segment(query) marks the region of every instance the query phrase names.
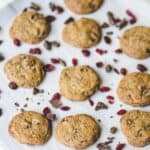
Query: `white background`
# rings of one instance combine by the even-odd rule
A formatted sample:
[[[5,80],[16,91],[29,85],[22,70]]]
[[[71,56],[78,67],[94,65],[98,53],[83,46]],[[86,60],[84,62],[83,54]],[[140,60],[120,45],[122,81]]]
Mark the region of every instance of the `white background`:
[[[119,45],[117,37],[121,35],[122,31],[121,32],[117,30],[114,27],[104,30],[104,35],[106,31],[114,31],[113,39],[113,43],[110,45],[106,45],[103,40],[99,45],[90,49],[92,54],[90,58],[85,58],[81,53],[80,49],[74,48],[70,46],[63,43],[61,39],[61,32],[64,26],[64,21],[70,16],[77,18],[81,17],[72,13],[66,9],[65,13],[61,15],[56,15],[57,19],[52,25],[52,29],[51,33],[48,38],[50,40],[56,40],[60,42],[62,46],[53,50],[49,52],[43,48],[42,43],[38,45],[32,45],[22,44],[22,46],[18,48],[13,45],[11,39],[9,38],[8,31],[10,24],[15,16],[25,7],[30,5],[30,0],[17,0],[13,4],[9,4],[9,6],[4,9],[0,11],[0,25],[4,28],[0,33],[0,39],[4,39],[4,44],[0,47],[0,51],[6,58],[5,62],[0,63],[0,88],[3,92],[0,99],[0,107],[3,108],[3,115],[0,119],[0,142],[1,150],[50,150],[69,150],[69,148],[65,147],[57,142],[53,136],[45,145],[39,146],[32,146],[24,145],[20,144],[10,137],[7,131],[8,124],[11,119],[15,114],[21,112],[15,109],[14,102],[18,102],[22,106],[26,103],[25,98],[30,96],[31,100],[28,102],[28,106],[27,110],[33,110],[38,112],[42,112],[42,110],[45,106],[49,106],[56,114],[59,119],[71,114],[80,113],[87,113],[91,115],[97,119],[101,119],[102,134],[96,144],[88,148],[88,150],[95,150],[97,143],[106,141],[108,136],[112,136],[109,132],[110,127],[115,126],[119,127],[119,132],[115,136],[115,140],[112,145],[112,149],[114,150],[118,142],[127,143],[125,150],[139,150],[129,145],[120,130],[119,123],[120,117],[115,114],[120,108],[121,110],[120,104],[123,104],[123,108],[128,110],[137,109],[124,104],[119,101],[115,93],[118,83],[122,76],[117,75],[114,73],[106,74],[104,69],[97,69],[94,64],[98,61],[102,61],[107,64],[112,64],[118,68],[124,67],[128,68],[128,71],[131,72],[136,71],[136,67],[137,63],[143,63],[148,67],[150,73],[150,59],[145,60],[141,61],[136,60],[125,55],[118,55],[114,53],[114,50],[119,47]],[[59,91],[58,81],[60,72],[64,68],[60,65],[56,66],[57,67],[56,71],[48,74],[45,79],[39,87],[45,90],[45,94],[34,96],[32,94],[32,89],[23,89],[21,88],[15,91],[10,90],[8,87],[8,81],[5,76],[3,72],[3,66],[6,61],[17,54],[22,53],[28,53],[29,48],[33,47],[41,47],[43,51],[42,55],[37,56],[42,59],[44,63],[49,63],[51,57],[60,57],[65,59],[68,65],[71,65],[71,58],[76,56],[79,60],[79,64],[88,64],[92,66],[98,72],[102,79],[102,85],[107,85],[111,87],[112,91],[105,94],[98,92],[91,98],[95,104],[99,101],[104,101],[107,105],[106,95],[115,95],[115,105],[109,105],[108,103],[109,109],[107,110],[102,110],[95,113],[94,108],[89,105],[88,101],[82,102],[73,103],[62,97],[63,104],[71,107],[71,110],[67,112],[63,112],[52,108],[48,101],[54,93]],[[114,0],[105,0],[105,2],[101,9],[99,9],[96,13],[85,16],[88,17],[95,18],[99,23],[107,21],[106,12],[109,10],[113,11],[118,17],[126,17],[125,10],[130,8],[138,17],[138,23],[135,25],[150,25],[150,8],[150,0]],[[48,0],[33,0],[42,5],[42,11],[40,11],[46,15],[49,14],[54,14],[48,9]],[[106,49],[110,52],[106,55],[100,56],[95,53],[95,48],[101,48]],[[61,5],[65,7],[62,0],[50,0],[57,4]],[[119,59],[119,63],[115,64],[113,61],[113,57]],[[139,109],[149,111],[150,107],[139,108]],[[0,0],[1,7],[2,5],[3,7],[6,0]],[[141,150],[149,150],[150,146],[143,148],[139,148]],[[36,103],[40,101],[42,103],[39,107]],[[109,119],[112,114],[114,117],[113,119]],[[56,121],[53,125],[53,129],[56,125]],[[49,91],[50,95],[47,94]]]

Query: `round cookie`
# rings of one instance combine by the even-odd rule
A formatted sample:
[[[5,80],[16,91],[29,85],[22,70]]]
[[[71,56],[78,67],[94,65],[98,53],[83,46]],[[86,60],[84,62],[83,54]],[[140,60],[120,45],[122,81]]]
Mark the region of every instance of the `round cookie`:
[[[45,75],[44,67],[42,62],[37,57],[25,54],[20,54],[12,58],[6,63],[4,67],[4,71],[7,77],[10,81],[15,82],[18,86],[26,88],[30,88],[35,87],[42,81]]]
[[[66,117],[61,120],[58,124],[55,130],[55,136],[58,141],[65,145],[69,147],[71,147],[79,149],[85,148],[91,145],[96,142],[96,141],[100,135],[100,127],[97,123],[91,116],[84,114],[76,114],[78,115],[70,116]]]
[[[145,112],[137,110],[133,110],[128,112],[124,115],[123,116],[120,121],[121,128],[123,133],[126,137],[129,143],[134,146],[137,147],[143,147],[149,144],[150,144],[150,112]]]
[[[17,39],[26,43],[33,44],[39,43],[40,42],[48,36],[50,29],[50,27],[48,23],[44,17],[44,16],[36,12],[30,11],[26,11],[28,12],[23,12],[23,13],[16,17],[12,24],[10,28],[10,35],[13,39]]]
[[[10,122],[8,130],[10,135],[14,138],[21,143],[28,144],[36,145],[37,144],[45,144],[43,143],[47,142],[51,135],[50,125],[48,119],[46,118],[42,115],[36,112],[28,111],[18,114],[12,118],[11,122]]]
[[[68,8],[72,11],[78,14],[86,14],[94,12],[99,8],[102,3],[102,0],[64,0],[65,3]]]
[[[137,26],[126,30],[123,34],[120,39],[120,45],[124,53],[128,54],[127,55],[137,59],[144,59],[150,57],[150,28],[148,27],[141,26]]]
[[[133,106],[143,106],[150,105],[150,74],[137,72],[135,72],[127,75],[121,80],[118,87],[117,92],[119,99],[125,103],[130,105]]]
[[[78,20],[68,23],[64,29],[63,30],[62,35],[64,42],[65,42],[73,46],[80,48],[89,48],[95,45],[100,41],[101,37],[101,33],[99,24],[94,20],[92,19],[82,18]]]
[[[81,101],[85,100],[95,92],[99,87],[100,83],[100,79],[98,75],[90,66],[84,65],[82,66],[68,67],[64,69],[61,73],[59,82],[61,94],[65,97],[71,100],[76,101]]]

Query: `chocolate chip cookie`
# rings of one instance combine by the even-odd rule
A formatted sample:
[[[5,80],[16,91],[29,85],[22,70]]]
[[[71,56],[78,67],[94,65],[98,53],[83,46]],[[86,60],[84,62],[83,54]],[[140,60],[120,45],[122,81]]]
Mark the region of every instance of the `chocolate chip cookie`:
[[[136,147],[143,147],[149,144],[150,144],[150,112],[145,112],[137,110],[132,110],[134,111],[130,111],[124,115],[123,116],[120,121],[121,128],[123,133],[126,137],[129,143],[132,145]]]
[[[28,111],[18,114],[12,118],[11,122],[10,122],[8,130],[10,135],[14,138],[21,143],[28,144],[36,145],[37,144],[43,144],[46,142],[47,142],[51,135],[50,125],[48,119],[46,118],[42,115],[36,112],[31,111]]]
[[[99,87],[100,83],[100,79],[98,75],[90,66],[84,65],[82,66],[68,67],[66,68],[61,72],[60,79],[59,81],[61,94],[70,100],[77,101],[81,101],[85,100],[95,92]]]
[[[117,92],[119,99],[127,104],[131,105],[132,106],[143,106],[150,105],[150,74],[137,72],[136,72],[129,74],[124,77],[120,82],[118,87]]]
[[[48,36],[50,29],[50,27],[48,23],[43,15],[36,12],[30,11],[26,11],[28,12],[23,12],[23,13],[16,17],[12,24],[10,28],[10,34],[11,38],[16,39],[17,39],[26,43],[33,44],[39,43],[40,42]]]
[[[120,45],[124,53],[125,53],[129,56],[137,59],[144,59],[150,57],[150,28],[145,26],[135,26],[137,27],[133,27],[126,30],[123,34],[120,39]]]
[[[84,114],[76,114],[78,115],[70,116],[66,117],[61,120],[58,124],[55,130],[55,136],[58,141],[65,145],[69,147],[71,147],[79,149],[85,148],[93,144],[97,140],[100,135],[100,127],[97,123],[91,116]]]
[[[72,11],[78,14],[86,14],[94,12],[99,8],[102,3],[102,0],[64,0],[65,3],[68,8]]]
[[[6,63],[4,67],[4,71],[7,77],[10,81],[15,82],[18,86],[26,88],[30,88],[35,87],[42,81],[45,75],[44,67],[43,64],[40,59],[37,58],[37,57],[25,54],[20,54],[12,58]]]
[[[68,23],[64,29],[63,30],[62,36],[64,41],[65,42],[73,46],[80,48],[89,48],[96,45],[100,41],[101,37],[101,30],[100,26],[95,20],[86,18],[82,18],[78,20]]]

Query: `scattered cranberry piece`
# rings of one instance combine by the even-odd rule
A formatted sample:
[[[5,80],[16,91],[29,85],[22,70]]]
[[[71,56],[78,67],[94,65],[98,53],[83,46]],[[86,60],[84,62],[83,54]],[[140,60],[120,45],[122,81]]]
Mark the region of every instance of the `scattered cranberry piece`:
[[[58,14],[60,14],[64,12],[64,9],[60,6],[55,6],[55,10],[56,10]]]
[[[72,58],[72,63],[74,66],[78,65],[78,59],[76,58]]]
[[[49,114],[48,112],[46,116],[47,118],[48,119],[51,121],[57,120],[56,119],[56,114],[52,114],[51,111]]]
[[[34,55],[35,54],[41,54],[41,49],[39,48],[31,48],[29,51],[29,53]]]
[[[97,49],[96,48],[96,53],[100,54],[98,55],[102,55],[108,52],[106,51],[108,50]]]
[[[90,51],[85,49],[84,50],[83,48],[82,53],[85,57],[89,57],[90,55]]]
[[[138,64],[137,67],[137,69],[141,72],[146,72],[148,70],[147,67],[142,64]]]
[[[104,62],[97,62],[96,65],[98,68],[102,68],[104,64],[102,63]]]
[[[119,143],[116,148],[116,150],[123,150],[123,149],[125,146],[125,144],[121,143]]]
[[[74,18],[73,17],[69,17],[64,23],[65,24],[67,24],[74,21]]]
[[[108,102],[110,104],[114,104],[115,101],[113,99],[109,99]]]
[[[101,92],[107,92],[111,90],[110,87],[104,86],[99,89]]]
[[[20,40],[16,39],[13,40],[14,45],[18,47],[22,45],[21,44]]]
[[[56,17],[54,16],[48,15],[47,17],[46,15],[46,20],[49,24],[50,23],[56,20]]]
[[[114,97],[110,95],[109,95],[106,97],[109,101],[109,99],[114,100]]]
[[[60,93],[55,93],[52,97],[52,99],[60,99],[61,97]]]
[[[51,72],[55,70],[55,66],[54,66],[51,64],[47,64],[44,66],[44,70],[47,72]]]
[[[108,36],[104,36],[104,40],[107,44],[111,44],[111,38]]]
[[[61,97],[60,93],[55,93],[50,101],[50,103],[51,103],[53,107],[58,108],[62,105],[61,100],[60,102]]]
[[[69,111],[71,108],[68,106],[64,106],[60,108],[61,110],[65,111]]]
[[[60,60],[59,62],[59,59],[55,58],[51,58],[51,62],[54,64],[59,64]]]
[[[13,89],[14,90],[18,88],[17,84],[14,82],[10,82],[9,84],[9,88]]]
[[[110,104],[114,104],[114,97],[110,95],[109,94],[106,98],[108,99],[108,103]]]
[[[91,106],[95,105],[94,104],[93,100],[89,98],[88,100],[90,105]]]
[[[131,17],[130,23],[133,24],[137,22],[137,18],[130,10],[126,10],[127,15],[130,17]]]
[[[47,114],[51,112],[51,111],[49,107],[45,107],[43,110],[43,113],[46,117]]]
[[[121,49],[117,49],[116,48],[115,53],[120,54],[122,53],[122,50]]]
[[[119,115],[124,115],[127,111],[125,109],[121,109],[116,113]]]
[[[120,74],[124,75],[124,77],[127,73],[127,69],[125,68],[121,68],[120,70]]]

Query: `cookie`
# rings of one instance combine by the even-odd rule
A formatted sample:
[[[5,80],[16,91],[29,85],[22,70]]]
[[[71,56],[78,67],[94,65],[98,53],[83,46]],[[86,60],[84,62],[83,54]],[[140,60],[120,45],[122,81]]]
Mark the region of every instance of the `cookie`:
[[[4,71],[7,77],[11,82],[15,82],[18,86],[26,88],[30,88],[35,87],[42,81],[45,75],[44,67],[42,62],[37,57],[25,54],[20,54],[12,58],[6,63],[4,67]]]
[[[79,14],[88,14],[94,12],[101,6],[102,2],[102,0],[64,0],[65,3],[68,8],[73,12]]]
[[[63,144],[69,147],[71,147],[79,149],[85,148],[91,145],[96,142],[96,141],[100,135],[100,127],[97,123],[91,116],[84,114],[76,114],[78,115],[70,116],[66,117],[61,120],[58,124],[55,130],[55,136],[58,141]]]
[[[10,35],[12,39],[17,39],[26,43],[33,44],[39,43],[40,42],[48,36],[50,29],[50,27],[48,23],[42,14],[40,14],[36,12],[30,11],[26,11],[28,12],[23,12],[23,13],[16,17],[12,24],[10,28]]]
[[[150,74],[137,72],[135,72],[127,75],[121,80],[118,87],[117,92],[119,99],[125,103],[130,105],[133,106],[143,106],[150,105]]]
[[[94,20],[92,19],[82,18],[78,20],[68,23],[64,29],[63,30],[62,35],[64,42],[65,42],[75,47],[82,48],[89,48],[96,45],[100,41],[101,37],[100,25]]]
[[[42,115],[36,112],[28,111],[21,113],[13,117],[9,125],[8,130],[10,135],[14,138],[21,143],[26,144],[30,144],[34,145],[39,144],[43,144],[46,142],[47,142],[51,135],[50,125],[48,119],[46,118]]]
[[[69,99],[70,100],[77,101],[81,101],[85,100],[95,92],[99,87],[100,83],[100,79],[98,75],[91,67],[86,65],[81,65],[83,66],[68,67],[64,69],[61,73],[59,82],[61,94],[65,97]]]
[[[124,53],[125,53],[129,56],[137,59],[144,59],[150,57],[150,29],[149,27],[139,26],[135,26],[137,27],[133,27],[129,29],[124,32],[120,39],[120,45]]]
[[[124,115],[123,116],[120,121],[121,128],[123,133],[126,137],[129,143],[132,145],[136,147],[143,147],[149,144],[150,144],[150,112],[145,112],[137,110],[132,110],[134,111],[130,111]]]

